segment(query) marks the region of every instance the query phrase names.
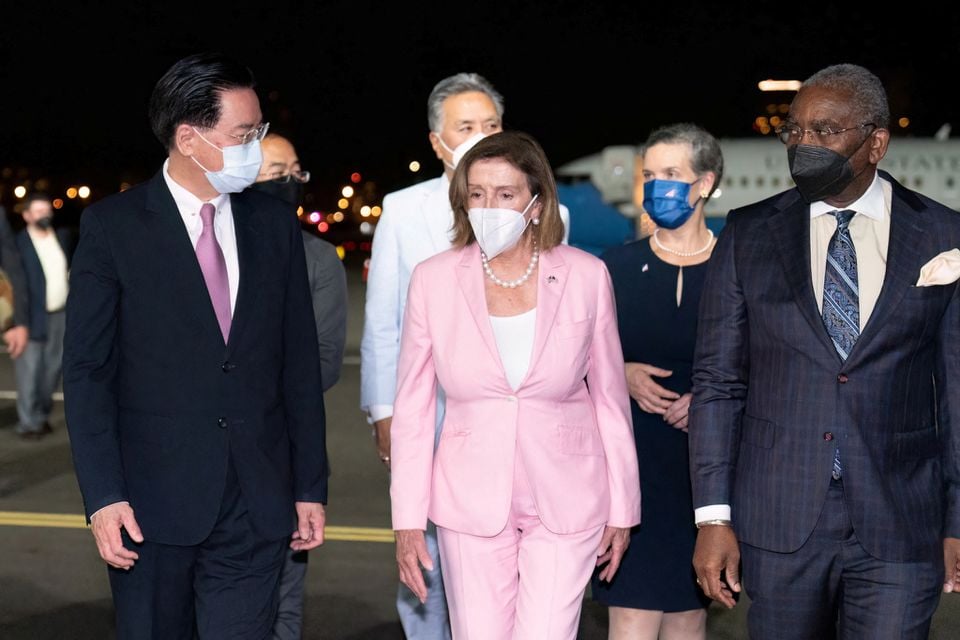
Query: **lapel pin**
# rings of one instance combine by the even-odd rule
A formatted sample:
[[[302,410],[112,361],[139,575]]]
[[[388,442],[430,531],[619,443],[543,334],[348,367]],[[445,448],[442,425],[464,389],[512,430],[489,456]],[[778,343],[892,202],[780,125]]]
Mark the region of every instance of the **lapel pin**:
[[[641,270],[642,272],[646,272],[649,270],[649,266],[646,262],[645,265],[644,263]]]
[[[557,278],[555,276],[551,275],[547,277],[547,283],[555,283],[557,282]]]

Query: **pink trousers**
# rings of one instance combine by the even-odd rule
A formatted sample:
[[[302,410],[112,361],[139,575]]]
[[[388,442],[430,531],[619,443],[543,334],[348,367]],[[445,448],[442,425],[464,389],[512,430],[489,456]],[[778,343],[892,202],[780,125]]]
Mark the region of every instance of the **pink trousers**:
[[[576,640],[584,592],[595,567],[603,526],[572,534],[555,534],[546,529],[539,519],[524,469],[518,458],[515,468],[512,505],[505,528],[494,537],[480,537],[437,527],[444,583],[454,640]]]

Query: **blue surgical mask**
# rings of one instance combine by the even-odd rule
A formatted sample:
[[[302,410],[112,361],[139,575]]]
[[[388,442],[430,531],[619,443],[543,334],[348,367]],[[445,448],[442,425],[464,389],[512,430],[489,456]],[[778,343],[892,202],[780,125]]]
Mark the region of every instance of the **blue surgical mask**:
[[[191,159],[206,172],[205,174],[212,187],[220,194],[239,193],[254,183],[259,173],[263,159],[259,140],[255,139],[243,144],[229,146],[220,148],[208,140],[194,128],[198,136],[211,146],[221,151],[223,155],[223,168],[218,171],[209,171],[191,155]]]
[[[690,189],[699,179],[693,183],[686,183],[681,181],[654,179],[644,184],[643,208],[658,227],[669,229],[676,229],[683,225],[691,216],[699,199],[692,206],[689,201]]]

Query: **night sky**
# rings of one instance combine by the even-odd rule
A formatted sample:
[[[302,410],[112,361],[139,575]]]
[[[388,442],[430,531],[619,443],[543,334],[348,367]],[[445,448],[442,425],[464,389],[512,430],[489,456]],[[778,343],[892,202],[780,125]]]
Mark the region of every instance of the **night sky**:
[[[505,127],[526,130],[538,138],[555,166],[600,150],[605,145],[639,143],[657,125],[683,120],[697,121],[719,136],[756,136],[750,125],[769,100],[755,86],[764,78],[802,79],[829,63],[857,62],[875,71],[887,85],[894,117],[910,116],[909,135],[932,135],[941,124],[958,118],[956,82],[960,81],[960,10],[934,11],[916,3],[903,4],[902,15],[879,14],[876,5],[822,7],[807,3],[702,6],[690,3],[599,2],[562,0],[500,3],[274,2],[257,9],[241,9],[239,4],[162,2],[151,0],[65,4],[20,1],[3,3],[0,21],[0,201],[10,209],[13,183],[47,176],[54,188],[83,181],[94,188],[93,201],[127,182],[145,180],[159,168],[165,153],[149,131],[145,106],[154,83],[176,59],[201,50],[221,50],[245,62],[256,75],[264,114],[274,130],[292,138],[319,194],[333,194],[354,170],[375,183],[380,194],[439,174],[440,166],[427,144],[426,97],[437,80],[458,71],[476,71],[487,77],[506,97]],[[416,158],[425,166],[418,176],[405,167]]]

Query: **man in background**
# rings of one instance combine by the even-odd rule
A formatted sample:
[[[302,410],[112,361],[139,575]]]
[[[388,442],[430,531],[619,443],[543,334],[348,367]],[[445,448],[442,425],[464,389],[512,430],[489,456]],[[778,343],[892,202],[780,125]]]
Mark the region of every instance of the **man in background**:
[[[25,439],[38,439],[53,431],[49,421],[53,405],[53,394],[59,385],[62,365],[65,324],[65,308],[68,290],[68,270],[73,247],[72,236],[65,229],[53,229],[53,210],[51,200],[44,194],[32,194],[26,198],[22,214],[26,227],[15,237],[25,276],[27,301],[26,310],[29,339],[22,353],[14,360],[17,388],[18,435]]]
[[[11,228],[4,208],[0,205],[0,265],[5,273],[13,292],[13,311],[12,324],[3,331],[3,340],[12,359],[18,358],[26,347],[29,336],[27,325],[28,320],[27,311],[28,300],[26,289],[26,280],[14,234]]]
[[[302,233],[320,355],[322,391],[326,392],[339,380],[346,337],[347,291],[345,270],[333,245],[303,229]],[[303,185],[310,181],[310,172],[302,170],[296,151],[290,140],[271,132],[262,140],[263,163],[256,182],[251,188],[270,194],[282,200],[294,211],[303,201]],[[304,590],[308,559],[308,552],[289,549],[281,573],[277,617],[273,629],[273,639],[278,640],[297,640],[302,636]]]

